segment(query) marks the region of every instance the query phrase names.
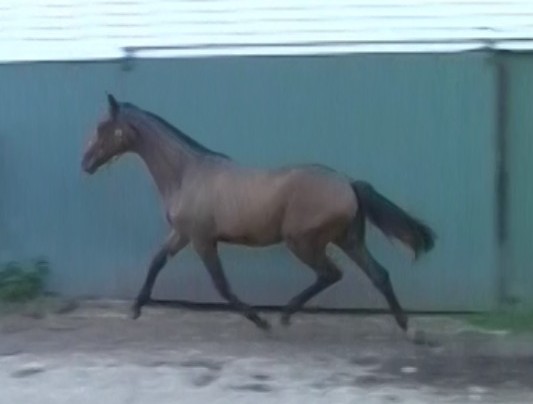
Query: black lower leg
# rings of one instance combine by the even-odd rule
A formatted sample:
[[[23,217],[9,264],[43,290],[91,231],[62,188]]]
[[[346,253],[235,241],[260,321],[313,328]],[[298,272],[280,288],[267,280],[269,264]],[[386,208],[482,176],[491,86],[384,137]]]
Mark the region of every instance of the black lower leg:
[[[246,304],[241,301],[234,295],[228,291],[222,292],[221,290],[221,295],[227,300],[234,309],[242,313],[244,317],[254,323],[258,328],[266,330],[270,329],[270,325],[267,321],[260,317],[256,311],[250,306]]]
[[[393,289],[388,271],[376,261],[364,246],[357,250],[348,250],[347,252],[361,268],[371,280],[374,285],[384,296],[393,314],[398,325],[406,332],[408,325],[408,319],[399,302]]]
[[[258,315],[258,313],[250,306],[243,302],[233,293],[224,273],[217,251],[212,249],[202,253],[201,257],[209,273],[216,288],[220,294],[234,309],[238,311],[246,318],[254,323],[258,328],[266,330],[270,328],[269,323]]]
[[[142,307],[150,300],[152,290],[155,283],[157,276],[166,263],[168,258],[167,249],[161,249],[153,258],[151,263],[144,283],[136,299],[132,309],[132,317],[135,319],[140,316]]]
[[[226,282],[220,280],[215,282],[218,290],[222,297],[227,300],[230,305],[237,311],[241,312],[243,316],[254,323],[258,328],[266,330],[270,328],[270,326],[268,322],[259,316],[257,312],[250,306],[243,302],[234,295],[229,288]]]
[[[408,326],[408,321],[407,317],[402,308],[396,296],[391,284],[389,276],[387,272],[385,272],[384,276],[378,281],[374,283],[376,286],[382,293],[386,299],[391,310],[395,318],[397,323],[403,330],[407,330]]]
[[[327,265],[327,270],[318,274],[317,278],[314,284],[305,289],[299,294],[290,300],[284,309],[281,318],[282,325],[289,325],[291,316],[302,308],[308,301],[321,292],[340,280],[342,277],[342,272],[336,268]]]

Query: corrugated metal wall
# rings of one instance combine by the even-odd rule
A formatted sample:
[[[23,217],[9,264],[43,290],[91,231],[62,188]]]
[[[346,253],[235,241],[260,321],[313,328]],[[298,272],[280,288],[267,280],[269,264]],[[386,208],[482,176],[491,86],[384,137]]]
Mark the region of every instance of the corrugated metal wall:
[[[216,58],[190,60],[138,60],[130,71],[123,71],[118,63],[0,65],[0,85],[3,101],[0,105],[0,181],[2,185],[0,238],[5,259],[44,254],[50,258],[54,269],[51,287],[62,292],[79,295],[133,297],[140,286],[151,255],[167,232],[154,186],[138,159],[127,157],[108,170],[88,178],[81,174],[79,164],[84,143],[106,105],[105,90],[160,114],[209,147],[227,153],[243,163],[265,167],[302,162],[321,162],[373,183],[377,189],[433,226],[439,237],[435,251],[414,265],[406,252],[372,231],[371,248],[389,270],[400,299],[409,309],[484,309],[496,304],[495,180],[494,123],[494,72],[486,54],[476,53],[453,55],[364,55],[328,57]],[[244,300],[256,304],[282,304],[314,280],[311,274],[282,248],[256,249],[226,247],[222,255],[235,290]],[[206,274],[191,251],[186,251],[161,273],[154,297],[212,301],[219,300]],[[328,307],[384,307],[382,298],[354,266],[336,252],[337,260],[346,268],[344,280],[313,302]]]
[[[504,269],[508,283],[508,295],[521,305],[531,306],[533,302],[533,185],[532,177],[533,167],[533,54],[528,54],[505,55],[504,60],[508,77],[508,113],[506,137],[508,144],[507,158],[508,162],[509,194],[509,226],[507,248],[507,258]]]

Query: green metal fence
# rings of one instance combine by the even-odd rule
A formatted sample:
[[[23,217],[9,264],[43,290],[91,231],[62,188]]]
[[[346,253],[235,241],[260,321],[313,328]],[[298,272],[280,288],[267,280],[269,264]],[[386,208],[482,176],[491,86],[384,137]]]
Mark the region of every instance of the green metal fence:
[[[52,289],[80,296],[132,297],[140,286],[149,258],[165,235],[166,229],[157,195],[148,175],[138,160],[128,156],[108,170],[86,179],[78,168],[84,143],[106,105],[105,90],[160,114],[205,145],[228,154],[244,164],[266,167],[302,162],[319,162],[373,183],[377,189],[434,227],[439,237],[434,251],[414,265],[407,251],[390,243],[375,231],[370,232],[371,248],[389,270],[400,299],[407,308],[423,310],[462,310],[491,308],[498,302],[498,244],[496,235],[495,70],[488,53],[440,54],[361,55],[306,57],[265,57],[135,60],[127,71],[120,62],[94,63],[49,63],[0,66],[0,85],[3,101],[0,105],[1,251],[4,259],[44,254],[52,260]],[[282,304],[313,280],[313,275],[280,247],[256,250],[225,246],[222,255],[231,281],[241,298],[255,304]],[[207,275],[191,251],[185,251],[164,270],[155,289],[155,297],[203,301],[219,301]],[[345,268],[345,279],[313,302],[317,305],[342,308],[385,307],[380,295],[352,264],[335,251],[334,256]],[[527,89],[517,80],[518,92],[527,99]],[[527,71],[518,60],[512,68]],[[525,104],[513,112],[519,116]]]

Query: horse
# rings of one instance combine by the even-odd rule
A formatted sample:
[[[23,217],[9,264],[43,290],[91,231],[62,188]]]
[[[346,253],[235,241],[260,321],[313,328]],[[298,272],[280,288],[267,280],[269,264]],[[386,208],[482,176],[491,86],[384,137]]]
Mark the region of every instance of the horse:
[[[289,326],[292,315],[299,311],[309,300],[341,280],[343,272],[327,254],[328,245],[337,246],[361,269],[385,298],[398,326],[404,331],[408,331],[408,319],[395,294],[388,271],[372,256],[365,243],[365,229],[367,220],[389,237],[396,239],[413,251],[415,258],[433,249],[436,237],[433,230],[382,195],[369,182],[353,179],[326,166],[317,164],[293,165],[269,169],[261,169],[242,166],[226,155],[207,148],[159,116],[128,102],[120,102],[108,92],[106,114],[99,122],[83,153],[81,167],[88,175],[94,174],[99,168],[126,153],[136,154],[146,165],[160,194],[170,232],[151,260],[144,281],[131,308],[131,317],[136,320],[141,314],[142,307],[150,301],[153,287],[158,275],[169,259],[190,245],[202,261],[218,293],[232,308],[264,331],[271,326],[253,307],[239,299],[226,278],[217,247],[221,243],[254,247],[264,247],[282,243],[317,276],[315,281],[291,299],[281,310],[281,324]]]

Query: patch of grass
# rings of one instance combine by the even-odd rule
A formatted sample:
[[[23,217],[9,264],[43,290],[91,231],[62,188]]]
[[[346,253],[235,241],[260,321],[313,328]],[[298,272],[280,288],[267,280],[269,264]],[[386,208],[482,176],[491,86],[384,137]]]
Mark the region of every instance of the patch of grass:
[[[7,303],[22,303],[35,299],[43,294],[46,280],[49,273],[49,265],[47,261],[43,259],[37,259],[25,264],[18,262],[9,262],[0,267],[0,302]]]
[[[517,333],[528,333],[533,332],[533,311],[529,310],[504,310],[493,312],[467,315],[465,320],[474,326],[489,330],[505,330]]]

